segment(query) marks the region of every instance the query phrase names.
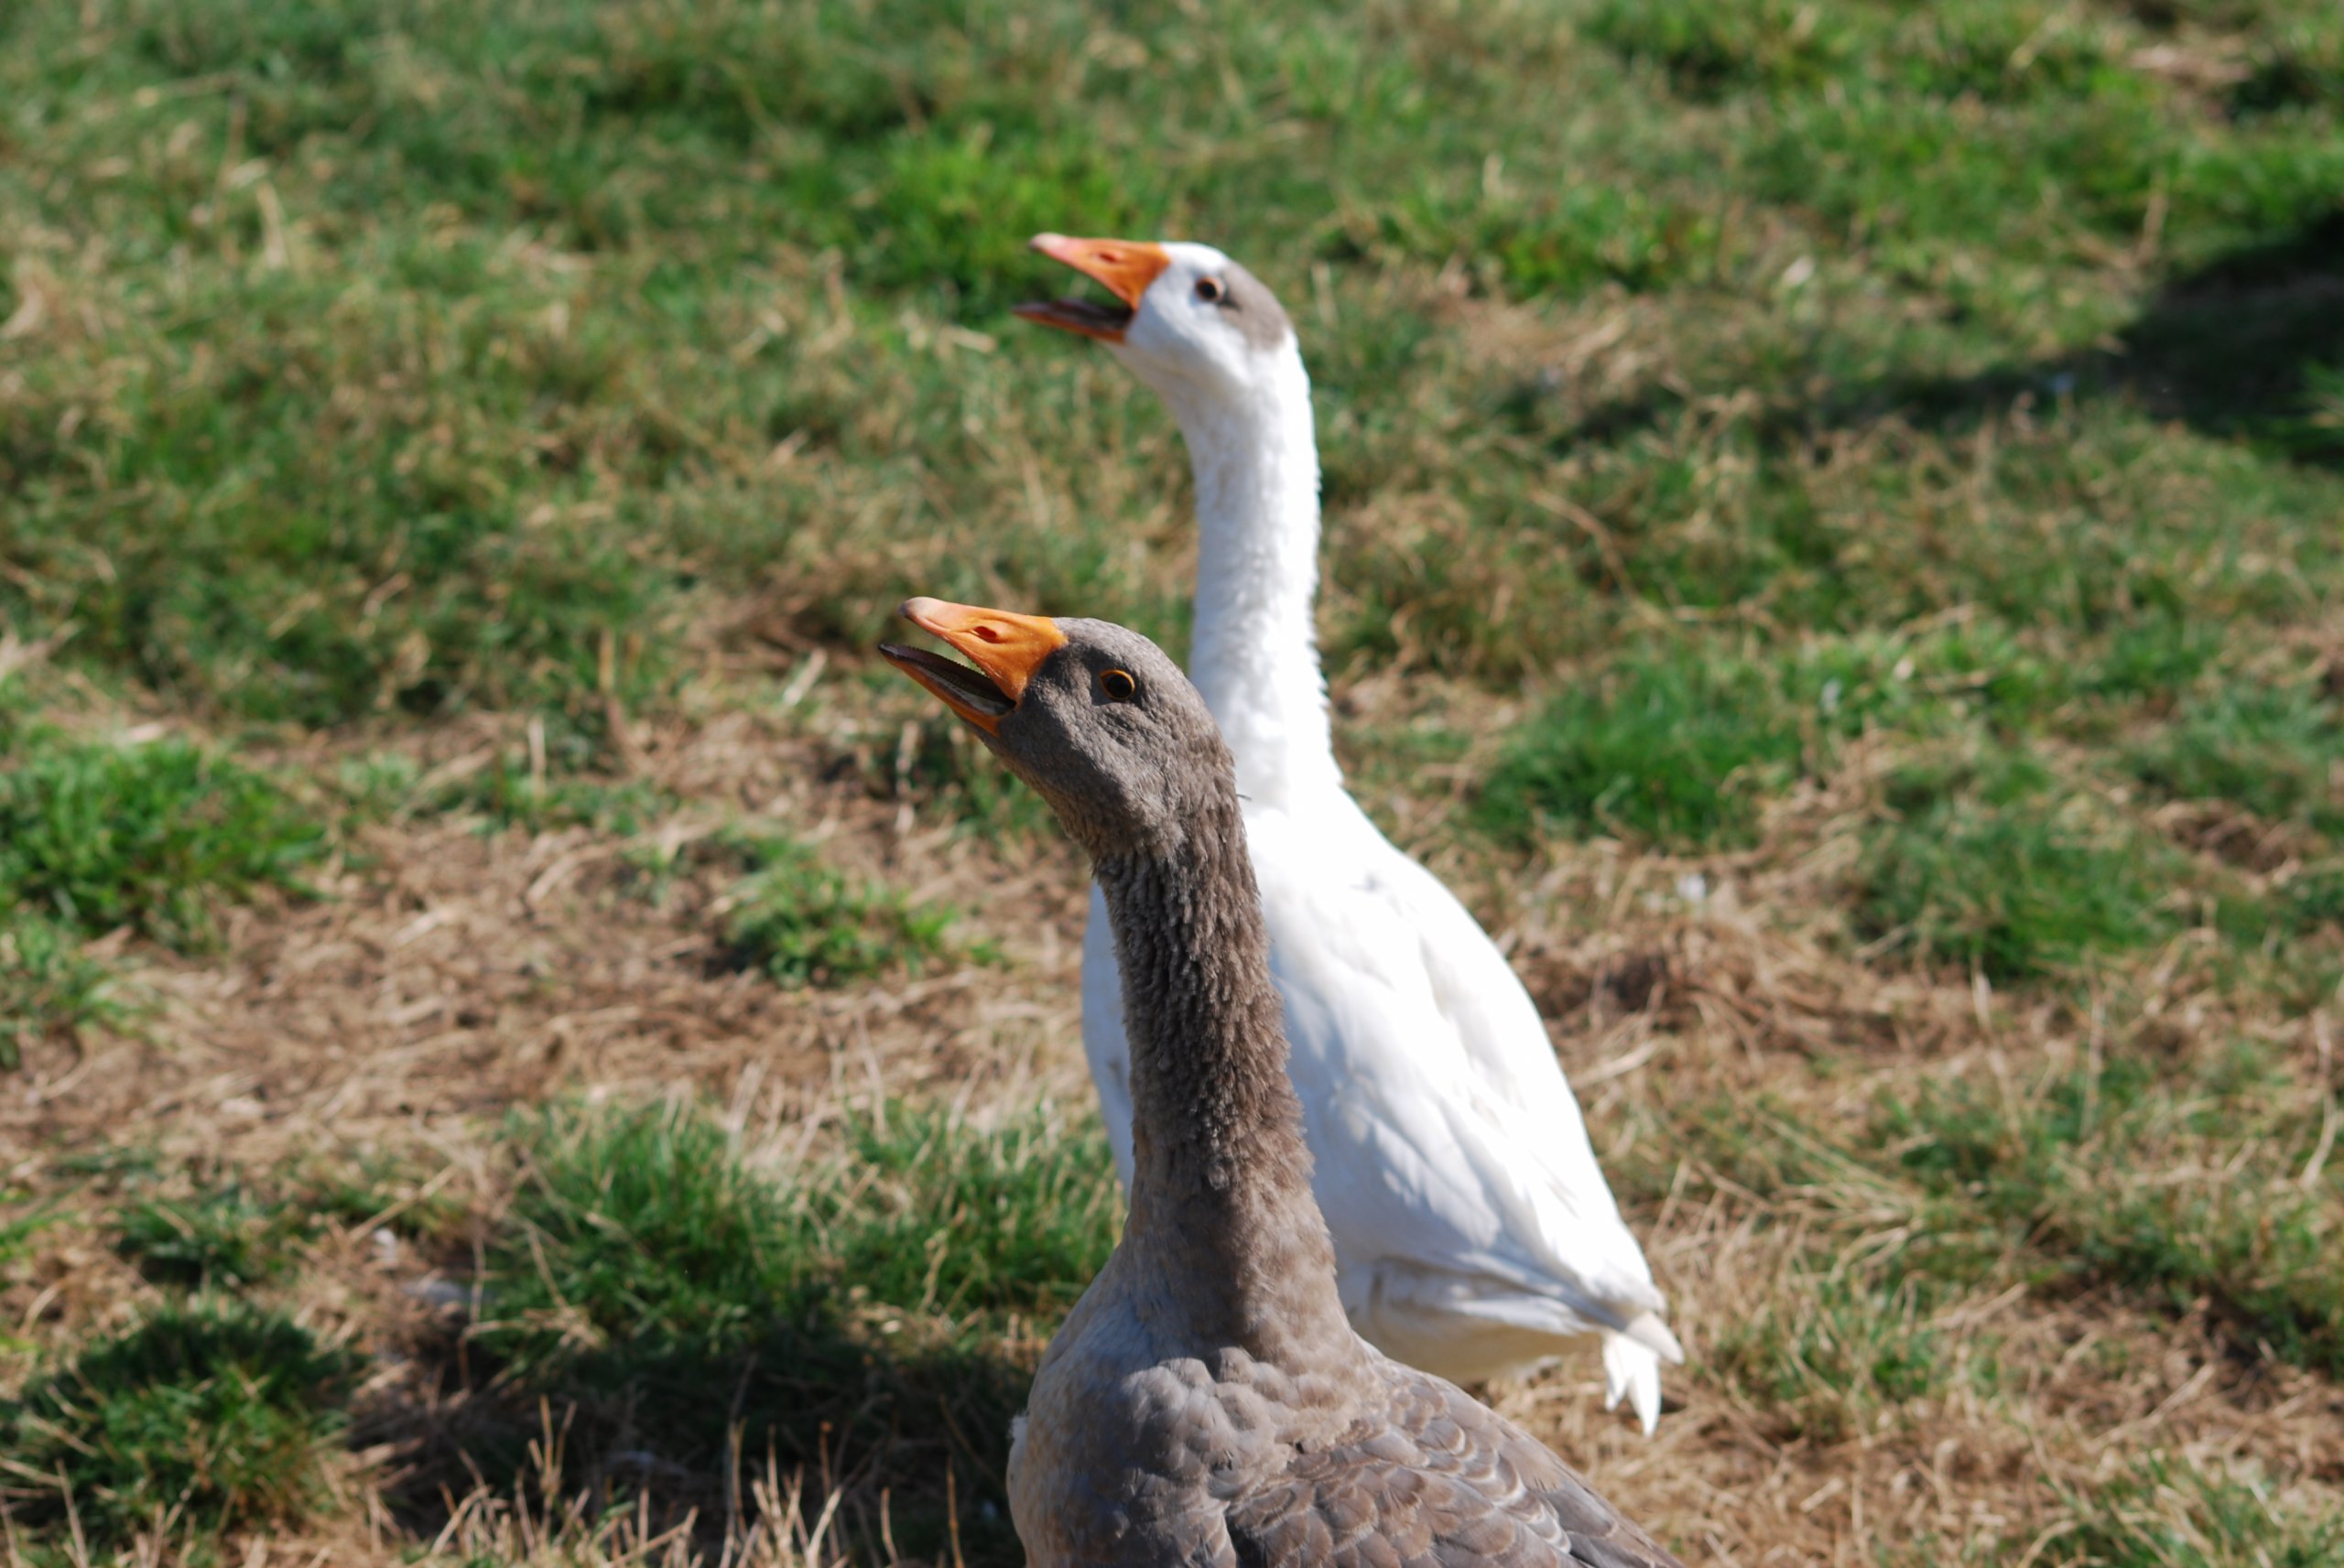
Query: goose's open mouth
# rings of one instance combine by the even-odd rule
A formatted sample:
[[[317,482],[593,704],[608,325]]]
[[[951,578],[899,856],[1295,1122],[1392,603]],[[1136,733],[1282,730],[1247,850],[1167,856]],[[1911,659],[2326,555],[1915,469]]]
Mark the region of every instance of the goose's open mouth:
[[[1048,655],[1068,642],[1051,619],[919,597],[904,601],[898,614],[965,655],[973,668],[927,652],[891,643],[880,643],[880,653],[961,718],[987,733],[997,733],[1001,720],[1015,709],[1028,682]]]
[[[1030,240],[1028,247],[1067,265],[1105,287],[1121,304],[1111,306],[1090,300],[1068,297],[1018,305],[1015,310],[1021,318],[1110,342],[1122,342],[1148,287],[1170,265],[1170,255],[1159,243],[1107,239],[1080,239],[1046,232]]]
[[[1091,300],[1065,297],[1053,300],[1019,303],[1013,312],[1025,319],[1110,342],[1121,342],[1135,313],[1130,307],[1106,305]]]
[[[1013,710],[1015,704],[993,681],[978,670],[925,651],[883,641],[878,651],[892,663],[957,711],[970,717],[997,719]]]

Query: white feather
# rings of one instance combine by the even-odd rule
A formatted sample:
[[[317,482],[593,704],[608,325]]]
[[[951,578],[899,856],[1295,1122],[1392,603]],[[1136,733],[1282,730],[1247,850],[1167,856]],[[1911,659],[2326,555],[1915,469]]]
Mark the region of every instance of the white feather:
[[[1387,841],[1344,789],[1333,750],[1312,625],[1318,534],[1318,466],[1308,377],[1295,347],[1265,354],[1190,307],[1195,277],[1228,264],[1209,247],[1174,244],[1173,264],[1146,294],[1117,356],[1166,398],[1183,427],[1195,469],[1200,535],[1192,673],[1234,752],[1292,1054],[1290,1068],[1316,1162],[1315,1190],[1336,1245],[1343,1303],[1359,1333],[1392,1356],[1460,1382],[1522,1372],[1590,1335],[1601,1336],[1609,1407],[1627,1398],[1649,1432],[1659,1413],[1659,1361],[1682,1359],[1642,1249],[1622,1222],[1535,1005],[1495,946],[1444,885]],[[1094,890],[1083,956],[1083,1037],[1122,1177],[1131,1178],[1131,1099],[1120,988],[1103,904]]]

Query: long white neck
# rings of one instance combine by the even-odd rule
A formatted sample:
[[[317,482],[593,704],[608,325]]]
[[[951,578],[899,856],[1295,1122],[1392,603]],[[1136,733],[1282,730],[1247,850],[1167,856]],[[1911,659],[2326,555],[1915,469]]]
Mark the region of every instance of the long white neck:
[[[1308,379],[1298,351],[1291,343],[1270,360],[1272,372],[1242,398],[1166,392],[1190,450],[1200,529],[1190,671],[1235,756],[1241,793],[1256,803],[1291,804],[1318,789],[1340,787],[1313,619],[1319,535],[1318,470]]]

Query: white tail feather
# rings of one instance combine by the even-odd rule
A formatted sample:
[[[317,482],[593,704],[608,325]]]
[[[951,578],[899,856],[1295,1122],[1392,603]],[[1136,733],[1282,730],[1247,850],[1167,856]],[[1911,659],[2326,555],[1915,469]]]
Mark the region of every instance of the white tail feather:
[[[1607,1333],[1603,1337],[1603,1357],[1606,1374],[1606,1410],[1616,1409],[1623,1397],[1629,1400],[1647,1436],[1655,1431],[1660,1411],[1660,1357],[1648,1346],[1620,1333]]]

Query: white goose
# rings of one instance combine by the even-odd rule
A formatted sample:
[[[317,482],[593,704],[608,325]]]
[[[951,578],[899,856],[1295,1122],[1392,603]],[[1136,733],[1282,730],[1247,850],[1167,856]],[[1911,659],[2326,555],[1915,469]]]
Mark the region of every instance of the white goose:
[[[1171,406],[1191,452],[1200,535],[1190,674],[1232,748],[1292,1054],[1289,1067],[1317,1166],[1313,1185],[1337,1249],[1340,1301],[1358,1333],[1394,1357],[1460,1383],[1524,1371],[1589,1334],[1601,1336],[1610,1408],[1627,1397],[1649,1433],[1660,1411],[1659,1362],[1682,1360],[1646,1260],[1619,1214],[1536,1008],[1500,952],[1448,889],[1384,837],[1345,790],[1333,750],[1313,620],[1319,530],[1318,473],[1308,380],[1290,323],[1273,294],[1243,267],[1210,246],[1042,236],[1032,247],[1106,286],[1121,308],[1071,298],[1018,307],[1024,318],[1096,339]],[[1133,1178],[1130,1057],[1110,923],[1095,885],[1082,957],[1083,1038],[1122,1178]]]

